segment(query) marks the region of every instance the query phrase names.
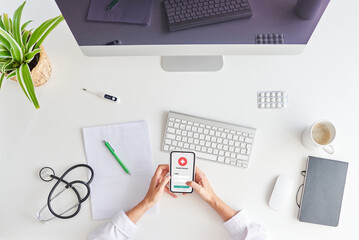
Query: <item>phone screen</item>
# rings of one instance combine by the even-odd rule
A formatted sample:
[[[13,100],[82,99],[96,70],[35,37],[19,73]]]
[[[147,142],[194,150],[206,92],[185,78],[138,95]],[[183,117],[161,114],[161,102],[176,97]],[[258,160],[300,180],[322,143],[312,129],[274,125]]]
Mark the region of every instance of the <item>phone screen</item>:
[[[195,152],[176,151],[172,151],[170,155],[170,173],[171,177],[170,184],[170,188],[171,192],[180,193],[189,193],[194,192],[192,188],[186,185],[186,181],[194,181],[195,163]]]

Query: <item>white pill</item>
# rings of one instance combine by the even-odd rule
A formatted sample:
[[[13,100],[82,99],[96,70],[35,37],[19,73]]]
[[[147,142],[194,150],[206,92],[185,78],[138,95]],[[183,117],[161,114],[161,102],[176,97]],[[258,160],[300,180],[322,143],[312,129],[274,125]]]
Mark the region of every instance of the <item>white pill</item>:
[[[267,108],[270,108],[270,104],[268,102],[266,105]]]
[[[286,97],[287,95],[287,93],[285,92],[283,92],[283,96]]]
[[[277,92],[277,96],[279,97],[283,94],[281,92]]]
[[[265,92],[261,92],[260,95],[260,96],[264,97],[265,96]]]
[[[273,91],[271,94],[272,97],[275,97],[276,95],[275,91],[274,93]]]
[[[283,107],[286,108],[287,106],[287,104],[285,103],[283,103]]]
[[[262,102],[260,105],[260,108],[264,108],[265,106],[264,102],[263,104]]]
[[[270,102],[270,98],[266,98],[266,102]]]
[[[277,103],[277,107],[280,108],[282,107],[282,104],[281,103]]]
[[[274,102],[277,100],[275,98],[271,98],[271,101]]]
[[[281,98],[278,97],[277,100],[277,102],[281,102]]]
[[[260,98],[260,102],[265,102],[265,98]]]
[[[274,104],[273,102],[271,105],[272,108],[275,108],[276,106],[275,102]]]
[[[270,92],[267,92],[266,95],[268,98],[270,96]]]
[[[287,98],[283,98],[283,102],[287,102],[289,100]]]

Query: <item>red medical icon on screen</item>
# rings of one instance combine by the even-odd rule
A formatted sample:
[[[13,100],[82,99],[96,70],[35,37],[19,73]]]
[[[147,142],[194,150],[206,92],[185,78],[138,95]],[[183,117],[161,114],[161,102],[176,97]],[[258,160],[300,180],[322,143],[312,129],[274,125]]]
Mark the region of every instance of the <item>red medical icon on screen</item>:
[[[180,166],[185,166],[187,163],[187,159],[183,157],[179,158],[178,162]]]

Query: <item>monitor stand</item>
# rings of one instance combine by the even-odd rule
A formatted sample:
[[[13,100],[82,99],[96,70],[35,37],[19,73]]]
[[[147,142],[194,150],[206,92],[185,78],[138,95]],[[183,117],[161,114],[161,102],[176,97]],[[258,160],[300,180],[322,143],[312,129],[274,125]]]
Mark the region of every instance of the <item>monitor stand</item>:
[[[219,71],[223,66],[223,56],[162,56],[161,63],[163,69],[168,72],[210,72]]]

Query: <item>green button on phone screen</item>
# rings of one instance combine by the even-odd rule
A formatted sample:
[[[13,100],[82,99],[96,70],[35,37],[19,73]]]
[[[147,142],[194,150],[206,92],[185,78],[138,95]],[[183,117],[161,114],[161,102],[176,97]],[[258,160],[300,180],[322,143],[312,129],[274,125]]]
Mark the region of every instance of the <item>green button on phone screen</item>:
[[[186,186],[174,185],[174,188],[189,188],[189,186]]]

